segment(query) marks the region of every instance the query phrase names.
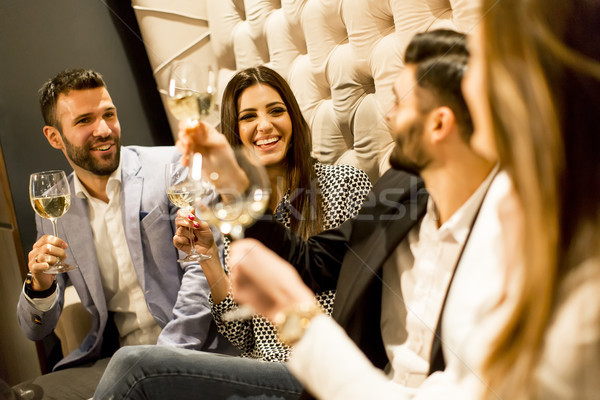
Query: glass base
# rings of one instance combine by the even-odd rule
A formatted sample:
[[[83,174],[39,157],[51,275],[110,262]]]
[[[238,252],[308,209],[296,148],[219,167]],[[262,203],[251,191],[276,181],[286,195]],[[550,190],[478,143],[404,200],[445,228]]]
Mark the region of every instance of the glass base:
[[[186,257],[182,259],[178,259],[178,262],[190,262],[207,260],[211,258],[211,256],[202,254],[191,254]]]
[[[66,272],[74,270],[78,268],[76,265],[73,265],[62,263],[58,264],[57,264],[50,266],[50,268],[44,271],[43,272],[47,274],[51,274],[52,275]]]

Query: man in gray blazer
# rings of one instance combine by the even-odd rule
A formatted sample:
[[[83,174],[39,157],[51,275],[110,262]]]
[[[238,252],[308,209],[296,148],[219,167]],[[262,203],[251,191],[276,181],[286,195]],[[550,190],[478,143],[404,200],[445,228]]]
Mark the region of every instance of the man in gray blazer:
[[[157,343],[210,351],[228,351],[227,342],[217,334],[211,315],[207,297],[209,289],[198,263],[177,264],[178,253],[172,244],[176,207],[169,202],[165,192],[164,164],[178,161],[180,155],[174,147],[120,147],[120,127],[116,110],[100,74],[90,70],[65,70],[46,82],[40,91],[40,102],[45,121],[44,134],[51,146],[62,151],[74,171],[69,177],[71,193],[71,208],[58,222],[58,237],[53,236],[50,221],[37,217],[38,238],[28,256],[29,274],[18,302],[18,318],[24,334],[32,340],[41,340],[52,332],[62,311],[65,289],[69,283],[74,286],[85,308],[92,315],[92,327],[80,347],[58,362],[54,370],[81,365],[109,356],[120,346]],[[61,258],[79,268],[57,275],[44,274],[44,270]]]

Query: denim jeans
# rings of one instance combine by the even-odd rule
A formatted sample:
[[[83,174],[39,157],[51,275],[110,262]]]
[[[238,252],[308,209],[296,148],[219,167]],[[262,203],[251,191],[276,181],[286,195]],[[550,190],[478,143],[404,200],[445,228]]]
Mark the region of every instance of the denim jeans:
[[[267,362],[219,354],[160,346],[126,346],[118,350],[112,358],[95,392],[94,399],[101,400],[140,399],[226,399],[230,400],[251,399],[267,399],[271,400],[288,399],[298,399],[303,386],[292,376],[283,363]]]

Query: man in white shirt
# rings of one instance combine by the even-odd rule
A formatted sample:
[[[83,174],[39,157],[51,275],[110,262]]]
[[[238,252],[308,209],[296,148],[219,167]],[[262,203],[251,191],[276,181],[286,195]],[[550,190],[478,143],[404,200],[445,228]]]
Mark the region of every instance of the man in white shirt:
[[[290,311],[287,319],[279,322],[281,339],[295,345],[311,318],[321,313],[312,300],[316,291],[337,289],[333,317],[364,354],[357,353],[387,381],[404,388],[419,387],[429,372],[432,343],[447,289],[481,203],[493,177],[493,165],[472,151],[469,144],[472,123],[460,89],[467,58],[464,35],[449,31],[433,31],[416,36],[406,50],[406,66],[394,86],[396,101],[387,118],[397,144],[391,159],[393,169],[382,176],[373,189],[374,202],[367,200],[358,216],[338,228],[312,237],[305,241],[284,230],[268,218],[260,220],[246,230],[245,236],[258,239],[293,264],[300,276],[288,265],[256,241],[244,240],[233,243],[234,297],[255,307],[258,312],[273,319],[281,311]],[[336,351],[335,340],[325,340],[330,351],[320,354],[310,351],[301,367],[293,370],[302,383],[317,396],[326,398],[336,393],[340,399],[352,393],[343,389],[346,384],[362,381],[342,351]],[[178,398],[185,398],[189,390],[178,380],[176,385],[160,376],[161,359],[136,361],[142,356],[132,349],[130,362],[124,362],[135,376],[138,371],[153,371],[131,388],[124,379],[107,389],[102,381],[96,394],[100,399],[135,392],[151,393],[154,385],[171,385],[168,390]],[[195,371],[193,359],[180,359],[174,356],[167,361]],[[418,178],[401,170],[420,173],[430,194],[429,201]],[[323,351],[325,346],[318,346],[321,329],[315,328],[315,341],[308,345]],[[189,386],[199,387],[200,382],[190,378]],[[208,377],[212,371],[202,371],[202,376]],[[327,320],[336,329],[341,330],[335,322]],[[329,331],[323,330],[324,339],[328,339]],[[297,347],[292,353],[292,360],[296,359]],[[126,352],[120,351],[122,359],[127,359]],[[352,343],[344,333],[343,339]]]
[[[38,238],[28,256],[29,275],[18,303],[18,318],[23,331],[30,340],[41,340],[53,331],[62,310],[65,290],[69,282],[75,287],[83,305],[92,317],[92,327],[80,347],[60,360],[54,367],[54,371],[89,363],[110,356],[119,346],[157,343],[211,351],[225,350],[224,339],[219,337],[213,322],[208,301],[208,286],[198,263],[177,264],[178,253],[171,243],[175,230],[174,219],[178,209],[167,199],[164,177],[164,164],[178,161],[180,156],[174,147],[120,147],[120,127],[116,108],[99,73],[89,70],[65,70],[46,82],[40,91],[40,102],[45,122],[43,132],[51,146],[62,151],[74,171],[69,177],[71,193],[71,208],[58,222],[58,237],[54,236],[48,220],[37,217]],[[48,267],[60,259],[79,268],[56,275],[43,273]],[[95,387],[90,387],[90,397]]]
[[[232,250],[232,265],[238,264],[233,270],[233,292],[240,303],[248,302],[261,313],[275,320],[291,345],[297,345],[288,367],[314,396],[325,399],[378,398],[378,393],[404,393],[409,397],[423,384],[431,370],[432,344],[448,288],[482,202],[495,175],[492,164],[473,152],[469,144],[470,131],[464,129],[457,101],[466,110],[461,91],[461,81],[466,65],[467,57],[463,55],[445,55],[413,61],[412,54],[419,42],[418,38],[407,48],[406,67],[394,84],[396,103],[387,115],[396,144],[391,160],[392,166],[420,174],[430,195],[425,216],[396,245],[387,247],[388,253],[378,265],[356,239],[354,231],[345,245],[350,249],[344,254],[337,284],[338,291],[333,316],[346,333],[331,319],[321,318],[311,304],[312,291],[300,283],[300,278],[275,259],[275,255],[256,242],[236,243]],[[301,246],[273,246],[266,240],[266,245],[281,255],[284,248],[302,249],[283,257],[291,260],[305,282],[313,291],[320,276],[314,271],[318,261],[310,261],[308,269],[299,260],[304,252],[325,259],[320,253],[316,254]],[[364,335],[355,331],[373,331],[377,327],[386,356],[383,364],[374,346],[361,340]],[[354,315],[370,312],[381,316],[377,325],[353,324]],[[397,228],[379,227],[370,230],[381,241],[387,241]],[[376,183],[374,192],[384,193],[390,183]],[[381,285],[381,294],[375,299],[375,291],[362,288]],[[371,310],[365,310],[366,301],[379,301],[380,309],[371,304]],[[338,245],[328,243],[322,246],[329,252]],[[393,390],[379,392],[377,387],[390,385]],[[259,234],[249,230],[247,236],[260,238]],[[365,354],[350,350],[357,345]],[[315,366],[317,354],[321,354],[319,367]],[[284,290],[275,282],[286,282]],[[308,325],[306,341],[302,334]],[[293,321],[302,321],[297,327]]]

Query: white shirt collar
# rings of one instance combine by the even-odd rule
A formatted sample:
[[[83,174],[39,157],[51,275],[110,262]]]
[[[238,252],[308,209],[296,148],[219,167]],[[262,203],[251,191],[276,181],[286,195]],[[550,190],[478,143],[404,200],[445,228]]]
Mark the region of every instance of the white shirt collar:
[[[92,197],[87,190],[83,184],[80,180],[76,173],[74,175],[74,187],[75,195],[79,198],[83,199]],[[121,163],[122,159],[121,159],[117,168],[109,177],[107,184],[107,193],[115,184],[120,185],[122,180],[121,175]]]
[[[464,243],[470,230],[472,221],[495,175],[497,174],[499,168],[497,164],[482,183],[463,205],[438,229],[439,236],[450,236],[458,243]],[[439,220],[439,213],[433,199],[429,196],[427,207],[427,212],[424,218],[434,222]]]

